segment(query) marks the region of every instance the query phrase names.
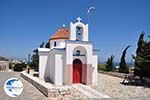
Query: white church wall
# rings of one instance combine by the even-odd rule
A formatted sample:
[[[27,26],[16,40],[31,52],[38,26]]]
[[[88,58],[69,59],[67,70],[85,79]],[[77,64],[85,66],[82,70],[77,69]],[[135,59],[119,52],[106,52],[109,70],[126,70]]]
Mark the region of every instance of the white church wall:
[[[87,64],[92,64],[93,63],[91,59],[92,59],[93,53],[93,46],[92,45],[88,45],[86,48],[87,52]]]
[[[50,71],[49,76],[51,81],[56,85],[63,85],[64,73],[63,72],[64,68],[62,67],[65,67],[65,62],[64,51],[62,50],[52,50],[51,52],[50,50],[49,57],[50,58],[48,62],[49,62],[48,67],[50,67]]]
[[[82,22],[78,22],[74,24],[71,22],[70,25],[70,40],[76,40],[76,27],[78,26],[83,28],[82,41],[88,41],[89,40],[88,37],[89,37],[88,34],[88,24],[84,25]]]
[[[49,74],[50,79],[54,84],[55,82],[55,55],[53,51],[52,50],[49,54],[49,62],[48,60],[49,64],[47,65],[50,69],[50,73]]]
[[[72,46],[72,44],[68,44],[67,42],[66,51],[66,64],[72,64],[72,54],[73,48],[71,48]]]
[[[82,27],[83,29],[82,37],[82,41],[88,41],[88,24],[84,25],[83,23],[79,22],[78,22],[74,24],[74,27],[75,31],[74,29],[75,35],[76,38],[76,27],[79,26],[77,27]]]
[[[65,71],[66,73],[66,52],[64,50],[62,58],[63,59],[63,63],[62,66],[63,64],[62,69],[62,75],[63,75],[62,79],[62,83],[65,84],[66,80],[65,82],[66,78],[65,75],[66,75]]]
[[[86,64],[87,63],[86,59],[87,51],[84,47],[78,46],[74,48],[73,53],[75,55],[76,55],[76,51],[78,51],[79,49],[80,53],[81,56],[73,56],[73,60],[76,59],[80,59],[82,63],[82,64]]]
[[[66,63],[67,65],[71,65],[72,64],[74,59],[78,58],[83,62],[87,62],[85,63],[86,65],[87,70],[86,68],[87,75],[86,78],[86,84],[96,84],[97,82],[97,55],[93,55],[93,45],[89,44],[76,42],[77,43],[73,42],[68,42],[66,45],[66,52],[68,52],[66,55]],[[76,52],[74,51],[78,49],[81,50],[81,54],[82,52],[83,47],[86,51],[85,61],[84,59],[85,58],[81,56],[79,57],[75,56],[74,58],[73,53]],[[70,75],[72,75],[71,73]],[[68,77],[67,75],[66,77]],[[79,49],[80,48],[82,49]]]
[[[97,71],[98,63],[98,56],[97,55],[93,55],[92,60],[93,73],[92,76],[93,77],[92,80],[93,78],[92,83],[93,85],[97,85],[97,77],[98,69]]]
[[[39,77],[42,79],[44,79],[45,74],[45,70],[47,65],[48,54],[50,50],[51,49],[43,48],[38,48],[39,60]],[[46,74],[48,74],[47,72]]]
[[[63,80],[63,71],[62,73],[63,67],[63,63],[62,54],[55,54],[55,84],[58,85],[62,85],[63,83],[62,78]]]
[[[49,57],[49,53],[48,53],[46,61],[46,67],[44,73],[44,77],[45,81],[50,81],[49,72],[50,74],[50,67],[48,66],[50,62],[49,63],[50,58]]]
[[[52,50],[44,48],[40,48],[39,51],[40,60],[39,63],[39,74],[40,78],[50,79],[55,85],[60,85],[67,84],[66,79],[68,77],[66,71],[66,64],[68,64],[72,65],[74,59],[79,59],[81,60],[83,64],[87,64],[89,66],[90,70],[93,69],[92,73],[92,84],[96,84],[97,80],[97,55],[93,55],[93,51],[92,50],[93,48],[91,44],[72,43],[67,43],[66,46],[67,46],[66,51],[62,50]],[[74,54],[76,50],[80,50],[81,51],[81,55],[84,54],[86,55],[84,56],[73,56],[73,52]],[[92,72],[87,72],[90,73]],[[90,68],[91,67],[93,68]]]
[[[53,48],[65,48],[65,39],[58,39],[56,40],[50,40],[50,46],[51,50]],[[54,46],[54,42],[56,42],[56,46]]]
[[[83,39],[83,41],[89,41],[89,35],[88,28],[88,24],[86,24],[85,27],[84,34],[85,32]]]
[[[75,29],[74,25],[71,21],[70,26],[70,40],[76,40],[76,31],[74,31]]]
[[[66,55],[67,60],[66,63],[68,64],[72,64],[73,58],[73,52],[76,47],[80,47],[85,48],[85,49],[87,53],[86,57],[87,55],[88,59],[87,57],[87,63],[92,64],[91,58],[92,56],[92,45],[90,44],[85,44],[75,43],[77,44],[73,43],[67,43],[66,50],[66,52],[68,52]]]

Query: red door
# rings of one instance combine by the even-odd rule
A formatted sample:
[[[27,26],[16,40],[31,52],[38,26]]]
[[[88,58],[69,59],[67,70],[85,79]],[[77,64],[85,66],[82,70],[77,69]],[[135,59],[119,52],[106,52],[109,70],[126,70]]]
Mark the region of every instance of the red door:
[[[73,83],[81,83],[82,77],[82,63],[79,59],[75,59],[73,62]]]

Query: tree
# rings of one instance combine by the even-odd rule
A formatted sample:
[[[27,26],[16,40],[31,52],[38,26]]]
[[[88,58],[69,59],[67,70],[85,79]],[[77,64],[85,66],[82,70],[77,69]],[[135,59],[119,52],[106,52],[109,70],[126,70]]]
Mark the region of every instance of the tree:
[[[119,65],[120,67],[119,68],[119,72],[124,73],[129,73],[129,70],[127,65],[126,64],[125,58],[127,49],[131,46],[130,45],[126,47],[122,53],[121,60]]]
[[[50,48],[50,42],[47,42],[45,46],[45,48]]]
[[[43,48],[44,46],[44,42],[42,42],[42,45],[41,43],[40,48]]]
[[[35,54],[32,55],[31,62],[29,65],[30,67],[36,70],[38,70],[39,61],[38,50],[39,49],[37,49],[33,50],[33,52]]]
[[[106,62],[106,71],[111,71],[115,69],[114,67],[114,63],[113,62],[114,56],[112,54],[110,58],[109,56]]]
[[[149,77],[150,77],[150,41],[144,41],[144,36],[145,32],[142,32],[139,38],[138,42],[137,46],[138,45],[136,52],[135,61],[135,67],[134,74],[140,76],[140,78],[141,80],[144,76]]]
[[[136,51],[135,64],[135,68],[134,73],[135,75],[139,75],[142,80],[142,78],[143,76],[141,72],[142,68],[141,70],[143,57],[141,56],[143,56],[142,53],[144,45],[144,34],[146,33],[142,32],[139,38],[138,42],[138,46]]]
[[[38,49],[37,49],[33,50],[34,55],[33,53],[32,57],[31,60],[32,60],[30,64],[29,65],[29,66],[37,71],[38,71],[39,61]],[[40,48],[43,48],[44,46],[44,42],[42,42],[42,45],[41,43]]]

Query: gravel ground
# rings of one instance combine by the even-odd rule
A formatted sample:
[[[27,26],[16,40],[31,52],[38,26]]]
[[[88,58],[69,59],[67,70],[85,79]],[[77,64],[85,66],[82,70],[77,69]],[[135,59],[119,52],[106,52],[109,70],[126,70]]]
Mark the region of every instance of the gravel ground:
[[[120,81],[121,83],[123,79],[115,77],[112,76],[99,73],[98,76],[98,85],[93,87],[94,88],[100,92],[102,92],[102,93],[112,97],[115,98],[125,98],[123,99],[127,98],[126,99],[130,98],[134,100],[136,98],[142,98],[140,99],[145,98],[147,100],[149,99],[150,100],[150,87],[137,86],[125,85],[121,84]]]

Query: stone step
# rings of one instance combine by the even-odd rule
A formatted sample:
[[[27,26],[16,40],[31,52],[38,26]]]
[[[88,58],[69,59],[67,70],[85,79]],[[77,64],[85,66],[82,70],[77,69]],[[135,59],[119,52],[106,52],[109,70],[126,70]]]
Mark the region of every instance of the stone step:
[[[102,93],[101,93],[94,89],[88,86],[80,84],[74,84],[73,86],[74,88],[82,93],[90,99],[94,99],[107,98],[111,98],[109,96],[105,95]]]

